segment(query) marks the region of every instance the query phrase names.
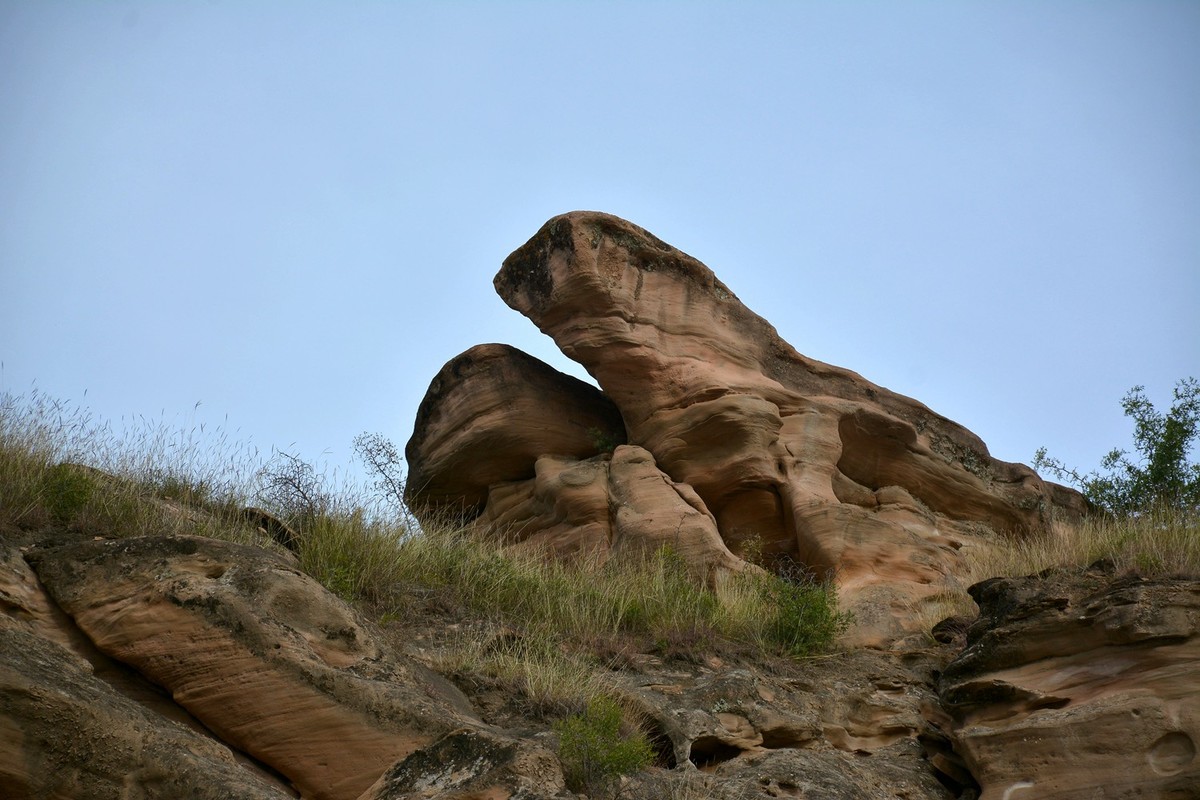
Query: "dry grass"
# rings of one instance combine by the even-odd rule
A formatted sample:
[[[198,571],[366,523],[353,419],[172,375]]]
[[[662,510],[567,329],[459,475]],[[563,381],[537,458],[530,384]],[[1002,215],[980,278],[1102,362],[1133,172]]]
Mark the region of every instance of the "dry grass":
[[[971,577],[978,581],[987,577],[1031,575],[1050,567],[1065,566],[1086,566],[1102,559],[1112,560],[1119,571],[1134,571],[1147,577],[1200,576],[1200,517],[1168,509],[1135,517],[1095,517],[1076,524],[1057,524],[1049,535],[1017,541],[1006,547],[972,552]]]
[[[993,577],[1018,577],[1038,574],[1044,570],[1057,567],[1085,567],[1102,560],[1111,561],[1118,572],[1135,573],[1147,578],[1170,577],[1200,577],[1200,516],[1168,509],[1135,517],[1094,517],[1075,524],[1056,524],[1050,534],[1018,540],[1002,540],[989,547],[976,547],[966,550],[968,569],[958,582],[956,589],[937,596],[920,610],[919,628],[926,630],[947,617],[976,615],[977,609],[966,589],[974,583]]]
[[[201,426],[181,430],[140,418],[117,429],[77,408],[35,392],[26,396],[0,395],[0,528],[31,530],[54,526],[85,534],[124,536],[170,533],[194,533],[244,539],[251,534],[235,520],[248,484],[248,452],[232,446],[221,432],[208,432]]]
[[[698,658],[714,649],[747,649],[799,657],[829,647],[844,623],[828,587],[759,576],[731,577],[713,591],[695,584],[681,559],[665,550],[634,562],[565,564],[532,551],[502,550],[496,541],[453,528],[417,530],[403,508],[388,514],[377,493],[347,485],[331,487],[325,477],[294,456],[279,454],[264,465],[256,451],[230,444],[222,434],[198,427],[181,431],[141,420],[118,431],[80,411],[36,393],[27,397],[0,396],[0,528],[34,531],[50,528],[111,537],[189,533],[243,542],[257,539],[237,512],[250,502],[264,505],[300,530],[300,566],[337,594],[379,618],[403,619],[414,605],[432,596],[460,617],[484,622],[470,630],[507,629],[515,634],[498,645],[494,636],[461,637],[447,658],[456,667],[514,683],[536,708],[578,710],[605,688],[598,678],[612,653],[649,649],[667,657]]]

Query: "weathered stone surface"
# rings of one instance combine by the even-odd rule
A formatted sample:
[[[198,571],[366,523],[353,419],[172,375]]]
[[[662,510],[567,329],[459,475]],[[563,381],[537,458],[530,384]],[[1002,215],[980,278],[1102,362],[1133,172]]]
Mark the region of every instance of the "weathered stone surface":
[[[493,485],[480,523],[532,546],[544,547],[563,556],[585,556],[602,562],[611,557],[630,557],[652,553],[662,546],[670,546],[704,580],[723,572],[740,570],[748,566],[727,549],[717,529],[715,520],[689,486],[676,482],[658,468],[651,453],[640,447],[623,445],[608,454],[581,461],[566,457],[545,456],[535,461],[535,475],[531,480]]]
[[[84,542],[29,554],[38,575],[55,600],[99,649],[168,690],[175,700],[226,742],[287,776],[306,798],[356,798],[395,762],[472,719],[468,703],[447,682],[421,666],[390,654],[378,643],[350,609],[284,558],[259,549],[195,537],[149,537],[129,540]]]
[[[1020,579],[990,579],[970,588],[982,612],[968,632],[966,649],[945,669],[940,688],[942,702],[952,716],[955,748],[983,789],[982,800],[1006,798],[1200,798],[1200,762],[1195,755],[1200,735],[1200,581],[1115,578],[1102,564],[1086,572],[1055,571]]]
[[[875,753],[904,741],[915,742],[928,725],[924,709],[935,701],[930,672],[941,663],[936,655],[912,652],[909,666],[903,666],[888,655],[860,649],[809,663],[789,665],[787,677],[736,667],[702,671],[698,676],[678,672],[666,680],[646,680],[650,675],[622,675],[623,693],[653,722],[659,743],[670,764],[687,764],[710,770],[725,763],[773,750],[788,749],[834,750],[861,755]]]
[[[426,748],[415,752],[392,766],[359,800],[466,800],[470,798],[495,798],[499,800],[547,800],[559,796],[565,785],[557,757],[548,750],[532,742],[489,731],[462,729],[447,734]]]
[[[489,487],[500,482],[532,479],[537,458],[548,455],[585,459],[626,440],[620,413],[597,389],[505,344],[478,345],[450,360],[434,378],[420,406],[413,434],[405,449],[409,471],[405,499],[418,514],[428,517],[447,516],[473,519],[483,510]]]
[[[584,366],[615,405],[630,444],[648,453],[705,524],[680,529],[676,539],[699,535],[706,543],[683,549],[719,555],[711,570],[725,570],[750,549],[770,567],[836,577],[844,602],[859,620],[848,642],[885,645],[912,628],[913,610],[952,588],[963,567],[957,550],[995,536],[1046,532],[1054,514],[1079,514],[1085,506],[1077,493],[1045,483],[1029,467],[997,461],[973,433],[913,400],[871,383],[855,373],[805,358],[780,338],[774,328],[744,306],[706,266],[625,220],[599,213],[577,212],[554,218],[506,260],[494,283],[501,297],[553,338],[563,352]],[[541,534],[561,552],[600,549],[618,539],[614,518],[657,503],[633,493],[601,492],[603,466],[560,444],[562,433],[542,434],[577,403],[577,392],[551,391],[544,364],[506,354],[503,380],[472,377],[474,358],[453,360],[438,376],[423,404],[408,452],[420,486],[442,505],[460,505],[529,536]],[[462,469],[472,476],[456,483],[438,478]],[[710,519],[725,548],[713,548]],[[523,386],[544,385],[531,395]]]
[[[144,679],[99,652],[47,595],[16,546],[0,549],[0,797],[89,797],[187,796],[201,798],[293,796],[288,787],[214,738],[194,718]]]
[[[93,676],[90,663],[51,640],[32,633],[8,617],[0,616],[0,796],[7,798],[88,798],[94,800],[183,797],[213,800],[232,798],[279,800],[294,796],[275,783],[239,765],[230,750],[205,736],[153,712],[115,691],[108,683]]]

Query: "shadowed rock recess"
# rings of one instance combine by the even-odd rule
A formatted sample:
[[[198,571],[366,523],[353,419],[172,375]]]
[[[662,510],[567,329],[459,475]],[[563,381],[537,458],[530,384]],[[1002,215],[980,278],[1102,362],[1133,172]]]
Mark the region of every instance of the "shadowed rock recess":
[[[711,578],[746,567],[741,557],[751,550],[767,569],[835,577],[844,606],[855,612],[857,643],[884,645],[912,629],[922,605],[947,590],[961,569],[959,549],[1003,537],[1022,537],[1046,531],[1053,517],[1078,516],[1086,507],[1078,492],[1044,481],[1027,466],[995,460],[975,434],[923,405],[845,370],[804,357],[742,303],[705,265],[627,221],[602,213],[576,212],[554,218],[505,261],[493,284],[505,303],[526,316],[594,377],[603,394],[515,349],[494,345],[477,346],[450,361],[433,381],[405,452],[411,469],[408,500],[421,519],[453,515],[516,541],[548,546],[559,553],[611,554],[671,544],[697,572]]]

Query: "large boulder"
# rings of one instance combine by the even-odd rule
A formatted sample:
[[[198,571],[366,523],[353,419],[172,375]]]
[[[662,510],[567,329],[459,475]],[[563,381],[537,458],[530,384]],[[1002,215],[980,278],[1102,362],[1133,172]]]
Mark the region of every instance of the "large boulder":
[[[0,797],[61,797],[116,798],[166,796],[205,798],[283,798],[293,796],[288,787],[251,760],[230,749],[156,687],[96,649],[51,600],[17,547],[0,548]]]
[[[953,746],[982,788],[981,800],[1035,797],[1050,800],[1082,800],[1086,798],[1197,798],[1200,776],[1197,746],[1200,734],[1200,581],[1113,576],[1111,569],[1099,564],[1086,571],[1055,570],[1032,577],[990,579],[970,588],[981,614],[967,633],[966,647],[942,674],[940,689],[942,703],[952,717]]]
[[[415,662],[394,654],[381,645],[353,611],[285,558],[262,549],[196,537],[149,537],[123,540],[85,541],[31,552],[26,555],[55,602],[99,650],[157,684],[221,740],[285,776],[307,799],[342,800],[357,798],[393,764],[455,729],[478,724],[466,699],[445,680]]]
[[[624,426],[617,408],[597,388],[563,373],[508,345],[488,344],[474,347],[450,360],[435,376],[418,410],[414,434],[405,449],[409,467],[405,499],[424,518],[474,519],[486,506],[489,487],[498,483],[533,478],[536,459],[546,455],[586,458],[625,440]]]
[[[665,480],[706,523],[658,531],[677,540],[694,563],[712,555],[708,572],[738,568],[737,558],[751,552],[768,568],[836,578],[844,601],[859,619],[854,636],[860,644],[886,644],[913,627],[922,606],[957,588],[961,548],[1004,537],[1046,533],[1053,520],[1085,511],[1081,495],[1040,479],[1030,468],[993,459],[979,437],[917,401],[897,394],[850,371],[803,357],[742,303],[706,266],[629,222],[601,213],[577,212],[554,218],[506,260],[493,283],[503,300],[531,320],[594,377],[618,414],[629,445],[645,453],[663,480],[640,485],[657,491]],[[541,435],[571,417],[572,393],[520,387],[566,385],[537,361],[509,356],[509,363],[530,377],[502,383],[509,402],[497,401],[490,381],[447,382],[445,374],[460,372],[453,360],[433,382],[406,453],[417,480],[415,500],[470,508],[470,517],[523,540],[543,534],[559,552],[603,550],[618,540],[618,517],[659,503],[599,487],[618,473],[618,454],[566,448],[561,434]],[[679,517],[670,512],[641,526],[643,532]],[[474,465],[467,479],[457,478],[451,465]],[[440,416],[465,433],[449,437]],[[505,432],[505,437],[471,435],[473,429]],[[489,397],[478,412],[475,397]]]

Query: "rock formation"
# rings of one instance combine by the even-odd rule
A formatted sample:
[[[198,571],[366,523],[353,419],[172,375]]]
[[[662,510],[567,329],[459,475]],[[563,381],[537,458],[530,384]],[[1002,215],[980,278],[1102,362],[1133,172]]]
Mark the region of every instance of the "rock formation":
[[[7,797],[284,797],[298,795],[316,800],[353,800],[368,791],[394,764],[463,730],[488,735],[463,694],[429,669],[384,647],[351,609],[284,558],[257,548],[197,537],[173,536],[75,542],[30,550],[23,559],[16,549],[6,549],[0,594],[9,613],[0,617],[0,742],[0,787]],[[550,752],[521,742],[501,753],[540,763],[555,763]]]
[[[981,612],[967,634],[966,647],[941,675],[941,702],[953,719],[955,748],[983,790],[982,799],[1119,797],[1200,798],[1200,770],[1196,738],[1200,733],[1200,582],[1113,576],[1111,569],[1098,565],[1082,573],[1064,570],[1019,579],[990,579],[970,588]]]
[[[997,461],[974,434],[916,401],[889,391],[847,370],[814,361],[798,353],[698,261],[631,223],[601,213],[577,212],[551,219],[532,239],[507,258],[494,283],[502,299],[531,320],[597,380],[603,396],[511,348],[503,352],[503,367],[477,368],[502,358],[495,345],[473,349],[450,361],[430,386],[406,452],[412,475],[408,498],[423,519],[452,507],[500,535],[566,552],[606,553],[670,543],[705,576],[742,568],[741,557],[752,550],[767,568],[835,577],[845,603],[858,615],[858,640],[883,645],[904,633],[914,608],[948,590],[961,570],[958,550],[992,537],[1043,533],[1054,517],[1082,513],[1083,499],[1071,490],[1045,482],[1026,466]],[[644,475],[635,482],[622,478],[631,461]]]
[[[1194,576],[1146,579],[1105,565],[984,581],[970,588],[981,614],[930,623],[939,593],[956,589],[961,548],[1004,545],[1084,510],[1078,494],[1042,481],[1026,467],[994,461],[975,436],[914,401],[797,354],[697,262],[626,222],[599,214],[571,214],[553,220],[504,263],[496,288],[593,373],[603,392],[503,345],[479,345],[449,362],[430,387],[409,446],[409,500],[424,520],[466,522],[515,546],[598,563],[671,545],[701,579],[716,584],[729,572],[764,568],[832,575],[859,621],[839,652],[797,661],[711,638],[679,660],[665,647],[599,629],[596,642],[554,641],[549,646],[603,665],[587,675],[639,719],[656,752],[656,762],[613,789],[626,800],[782,798],[952,800],[1200,799],[1200,582]],[[203,506],[127,493],[161,512],[162,535],[120,538],[129,532],[78,527],[50,515],[21,529],[0,521],[0,797],[16,800],[225,800],[576,800],[566,787],[550,719],[528,691],[471,659],[520,645],[522,632],[446,602],[419,578],[395,589],[388,634],[299,569],[313,543],[264,509],[247,509],[224,522]],[[197,532],[261,538],[262,547],[212,540]],[[83,465],[58,466],[96,479],[119,480]],[[536,648],[522,680],[542,679]],[[471,654],[450,667],[437,653]]]
[[[419,408],[414,434],[406,449],[410,455],[408,484],[420,491],[412,493],[413,507],[424,515],[476,518],[485,507],[489,486],[532,477],[532,464],[545,453],[580,458],[594,455],[603,442],[624,442],[624,428],[617,408],[596,388],[565,375],[521,351],[503,344],[479,345],[448,362],[434,378]],[[415,452],[425,456],[414,461],[410,454]]]

